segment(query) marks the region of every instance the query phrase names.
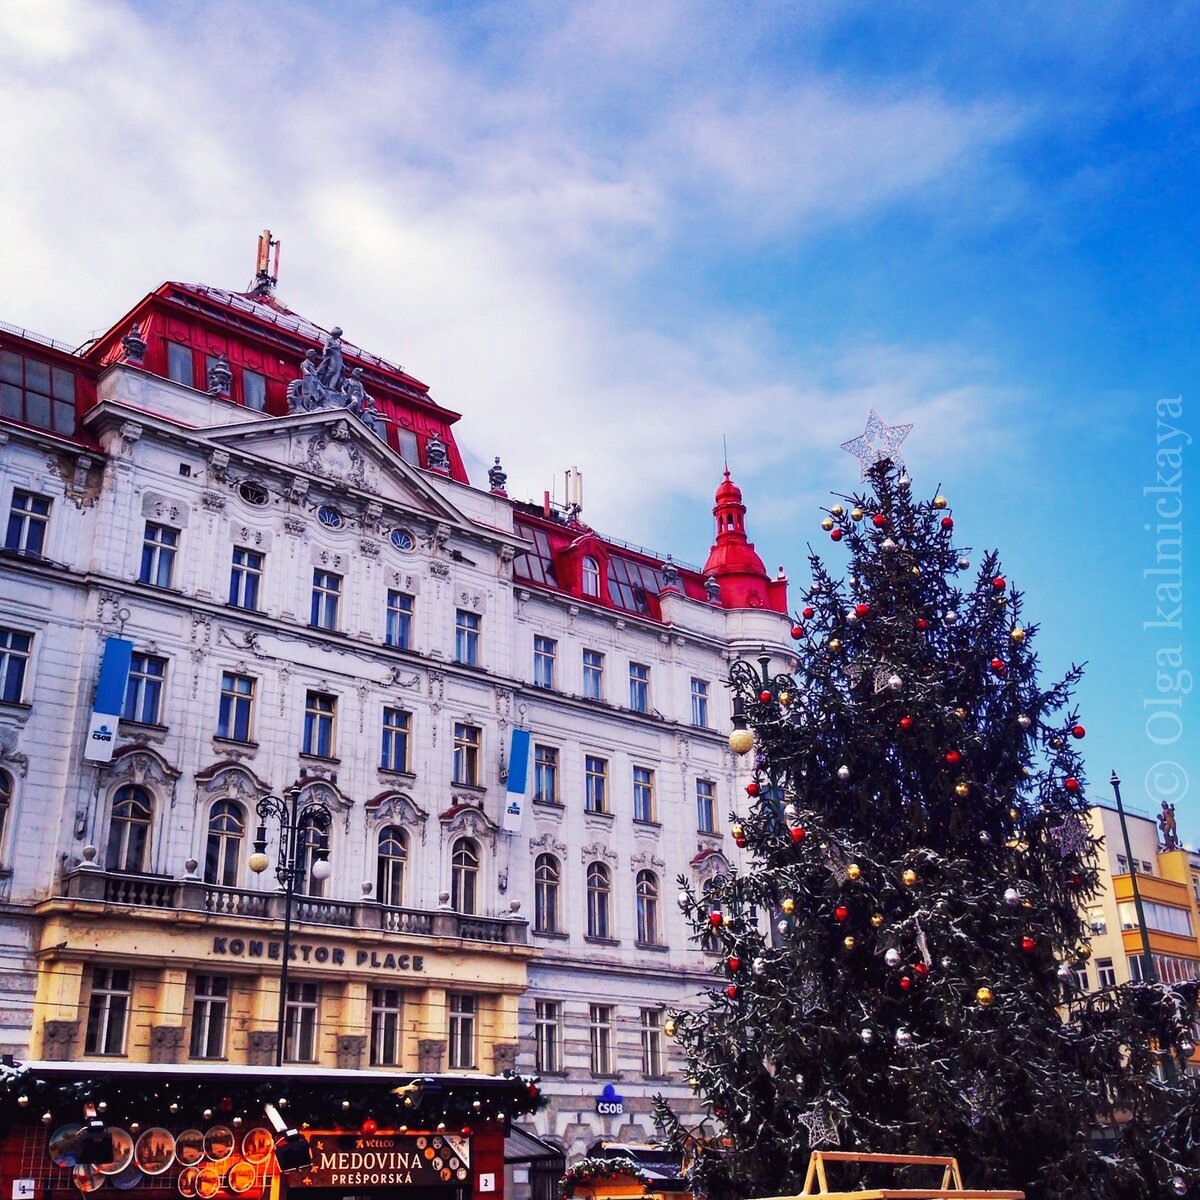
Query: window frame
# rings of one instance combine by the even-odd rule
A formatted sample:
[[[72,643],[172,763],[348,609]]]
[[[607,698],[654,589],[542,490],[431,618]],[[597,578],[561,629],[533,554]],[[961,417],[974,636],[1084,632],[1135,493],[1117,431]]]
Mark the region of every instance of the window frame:
[[[561,863],[556,855],[545,852],[536,857],[534,867],[534,933],[553,934],[561,932],[560,926],[562,871]]]
[[[168,380],[189,387],[195,388],[195,354],[193,348],[183,343],[168,339],[166,345],[166,375]],[[180,375],[185,373],[184,367],[185,361],[187,378],[180,378]]]
[[[398,589],[388,588],[386,598],[384,644],[390,647],[407,650],[412,648],[412,627],[415,603],[414,596]]]
[[[34,635],[26,631],[3,625],[0,629],[0,702],[11,704],[22,704],[29,667],[32,658]],[[23,640],[24,646],[18,645]]]
[[[562,1001],[540,998],[535,1000],[534,1029],[534,1045],[535,1071],[540,1074],[559,1074],[562,1070]]]
[[[313,574],[309,624],[311,628],[335,632],[339,630],[340,604],[344,575],[314,567]]]
[[[105,870],[113,873],[144,874],[148,871],[154,815],[153,796],[146,790],[134,784],[125,784],[114,792],[110,801],[108,830],[105,852]],[[136,836],[137,846],[136,859],[138,865],[131,866],[131,846],[135,839],[135,831],[139,831]],[[144,811],[134,816],[134,804]],[[128,808],[129,814],[118,812],[118,808]],[[114,842],[114,835],[120,840]]]
[[[222,671],[216,736],[224,740],[247,744],[253,744],[257,678],[233,671]],[[237,685],[244,682],[250,686],[246,691],[239,690]],[[243,714],[245,738],[237,735],[241,728]]]
[[[336,746],[338,698],[331,694],[308,688],[306,695],[301,753],[307,756],[332,760],[336,757]]]
[[[472,993],[449,992],[447,996],[447,1012],[448,1068],[452,1070],[476,1070],[478,1019],[480,1015],[479,997]]]
[[[589,1053],[591,1074],[596,1077],[605,1077],[614,1075],[613,1017],[615,1005],[589,1003]]]
[[[160,522],[147,521],[144,528],[138,582],[148,586],[169,589],[174,587],[174,574],[179,545],[179,529]]]
[[[129,1019],[132,1008],[134,977],[132,970],[128,968],[93,966],[85,1033],[84,1054],[108,1057],[127,1057]],[[114,1015],[119,1024],[119,1029],[114,1029]]]
[[[4,543],[5,552],[22,556],[40,559],[45,557],[44,553],[53,502],[52,498],[21,488],[14,488],[11,499]],[[30,542],[36,530],[36,547],[31,547]],[[45,505],[39,511],[38,504]]]
[[[192,1019],[189,1034],[189,1058],[199,1060],[222,1060],[226,1058],[226,1041],[230,1000],[230,977],[201,973],[193,977]],[[214,1031],[217,1045],[214,1050]]]
[[[642,715],[650,715],[650,665],[629,661],[629,710]]]
[[[68,367],[33,357],[14,347],[0,347],[0,417],[69,438],[76,438],[78,420],[76,398],[77,372]],[[36,409],[44,405],[46,420],[38,420]],[[44,379],[30,378],[44,374]]]
[[[386,1066],[397,1067],[403,1063],[403,1033],[404,991],[401,987],[372,986],[370,1031],[368,1052],[370,1067]],[[385,1053],[390,1044],[391,1054]]]
[[[657,824],[655,785],[655,770],[634,764],[632,773],[633,821],[643,824]]]
[[[289,980],[285,1003],[284,1040],[282,1059],[284,1063],[310,1064],[318,1062],[321,990],[318,982],[307,980]]]
[[[690,684],[691,708],[691,725],[695,728],[707,729],[711,727],[709,720],[709,681],[696,677],[691,677]]]
[[[228,604],[245,611],[262,612],[258,602],[260,596],[264,572],[265,554],[240,545],[234,545],[231,554],[231,565]],[[243,561],[238,561],[241,554]]]
[[[600,815],[608,815],[610,812],[608,800],[608,770],[609,760],[596,755],[585,754],[585,812]]]
[[[602,701],[604,697],[604,673],[605,657],[604,653],[585,647],[582,651],[582,694],[584,698]],[[595,660],[589,663],[589,655]]]
[[[635,888],[636,897],[637,943],[643,946],[662,946],[661,911],[660,899],[661,895],[660,883],[656,873],[646,868],[637,872]]]
[[[533,657],[533,687],[546,690],[554,690],[556,683],[557,640],[543,635],[535,635]]]
[[[409,838],[403,827],[393,823],[380,827],[376,839],[376,898],[379,903],[394,907],[403,907],[405,902],[409,859]]]
[[[406,774],[411,773],[411,748],[412,714],[406,710],[393,706],[385,705],[382,710],[381,733],[381,743],[379,769]],[[399,746],[400,753],[396,754]]]
[[[476,667],[480,665],[480,641],[482,620],[480,614],[467,609],[457,608],[455,620],[455,664]]]
[[[642,1008],[640,1025],[642,1057],[642,1074],[650,1079],[664,1078],[666,1074],[666,1057],[664,1052],[663,1011],[657,1008]]]
[[[242,847],[245,841],[247,820],[245,808],[238,802],[230,800],[218,800],[212,804],[208,815],[203,879],[206,884],[228,887],[237,887],[241,874]]]
[[[140,724],[161,725],[162,705],[168,660],[164,657],[136,651],[131,657],[121,720]]]
[[[586,936],[596,940],[607,941],[612,940],[612,872],[606,863],[594,860],[587,865],[586,876],[587,907]]]
[[[699,776],[695,782],[697,832],[705,834],[714,834],[718,832],[716,820],[716,782]]]
[[[481,727],[462,722],[453,722],[453,733],[452,783],[457,786],[480,787],[480,769],[482,757],[482,731]]]
[[[559,773],[560,753],[557,747],[534,743],[534,783],[533,802],[546,805],[561,806],[559,795]]]
[[[480,846],[477,840],[470,837],[462,836],[455,839],[451,847],[451,881],[450,904],[453,911],[466,916],[478,915],[480,895],[479,890],[480,871],[482,859]]]

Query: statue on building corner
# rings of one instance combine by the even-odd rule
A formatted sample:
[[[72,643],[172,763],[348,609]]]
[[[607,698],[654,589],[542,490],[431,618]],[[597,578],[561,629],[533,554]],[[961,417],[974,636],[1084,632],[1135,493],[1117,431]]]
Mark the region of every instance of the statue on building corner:
[[[427,440],[425,449],[426,469],[443,474],[449,474],[450,466],[449,459],[445,447],[438,434],[434,432]]]
[[[1168,851],[1180,848],[1175,811],[1175,806],[1163,799],[1161,807],[1161,814],[1158,821],[1162,836],[1163,849]]]
[[[502,468],[499,456],[495,456],[493,467],[488,468],[488,474],[489,486],[492,493],[503,496],[507,495],[506,490],[507,474]]]
[[[135,322],[132,326],[130,332],[122,338],[123,361],[131,365],[138,366],[142,365],[148,346],[141,334],[139,324]]]
[[[719,582],[714,575],[708,575],[704,581],[704,585],[706,597],[709,603],[715,604],[719,604],[721,600],[721,591]]]
[[[662,584],[660,591],[679,590],[679,571],[673,560],[672,556],[668,554],[663,562],[660,572]]]
[[[207,378],[207,391],[212,395],[227,397],[230,395],[233,376],[228,360],[225,354],[221,352],[208,369]]]

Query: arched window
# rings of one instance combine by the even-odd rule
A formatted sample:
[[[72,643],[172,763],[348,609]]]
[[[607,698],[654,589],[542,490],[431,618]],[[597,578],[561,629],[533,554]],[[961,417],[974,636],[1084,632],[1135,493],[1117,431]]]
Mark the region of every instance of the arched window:
[[[472,839],[463,837],[454,842],[452,853],[452,877],[451,904],[454,910],[464,914],[475,914],[477,910],[477,885],[480,861],[478,844]]]
[[[535,931],[546,933],[559,932],[559,893],[561,878],[561,869],[558,859],[550,854],[540,854],[535,861]]]
[[[608,867],[601,862],[594,862],[589,865],[587,872],[587,933],[589,937],[606,938],[610,936],[610,919],[611,875]]]
[[[380,829],[378,837],[377,880],[377,897],[381,903],[396,906],[404,905],[405,885],[405,872],[408,852],[406,834],[399,826],[389,825]]]
[[[239,879],[241,847],[245,832],[245,812],[239,804],[229,801],[217,801],[210,812],[205,860],[204,879],[205,883],[236,887]]]
[[[647,870],[637,872],[636,886],[637,942],[645,944],[660,944],[659,922],[659,886],[657,877],[654,872]]]
[[[600,574],[598,561],[593,556],[585,556],[582,561],[582,589],[585,596],[600,597]]]
[[[151,821],[152,803],[148,794],[138,787],[127,785],[118,790],[113,799],[111,817],[105,861],[105,868],[110,871],[142,872],[146,871]]]
[[[13,789],[12,777],[5,771],[0,770],[0,853],[4,847],[4,836],[7,828],[12,799]]]
[[[319,859],[328,857],[329,844],[328,831],[319,827],[311,818],[302,819],[298,833],[296,890],[311,897],[324,897],[327,880],[313,878],[312,865]]]

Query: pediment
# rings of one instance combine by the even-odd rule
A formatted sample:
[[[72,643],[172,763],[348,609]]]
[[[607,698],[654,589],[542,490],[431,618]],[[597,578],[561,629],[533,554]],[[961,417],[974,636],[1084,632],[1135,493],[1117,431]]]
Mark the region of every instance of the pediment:
[[[205,439],[230,455],[254,459],[262,464],[309,480],[313,486],[333,485],[334,489],[365,493],[386,504],[393,504],[452,525],[468,525],[472,522],[426,479],[425,473],[411,465],[347,410],[319,410],[206,429]]]

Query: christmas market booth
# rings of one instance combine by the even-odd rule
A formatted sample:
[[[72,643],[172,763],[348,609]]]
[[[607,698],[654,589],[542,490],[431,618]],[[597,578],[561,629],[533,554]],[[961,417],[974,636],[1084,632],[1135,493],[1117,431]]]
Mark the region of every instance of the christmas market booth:
[[[644,1143],[624,1143],[600,1141],[590,1146],[587,1157],[572,1164],[561,1180],[562,1200],[692,1200],[691,1187],[683,1175],[678,1154],[662,1146]]]
[[[503,1200],[506,1161],[530,1161],[530,1133],[514,1130],[510,1122],[542,1106],[537,1080],[520,1076],[401,1075],[358,1070],[118,1063],[29,1062],[0,1068],[0,1185],[6,1200],[63,1200],[102,1189],[132,1192],[141,1200],[285,1200],[293,1191],[325,1200],[354,1196],[411,1200]]]

